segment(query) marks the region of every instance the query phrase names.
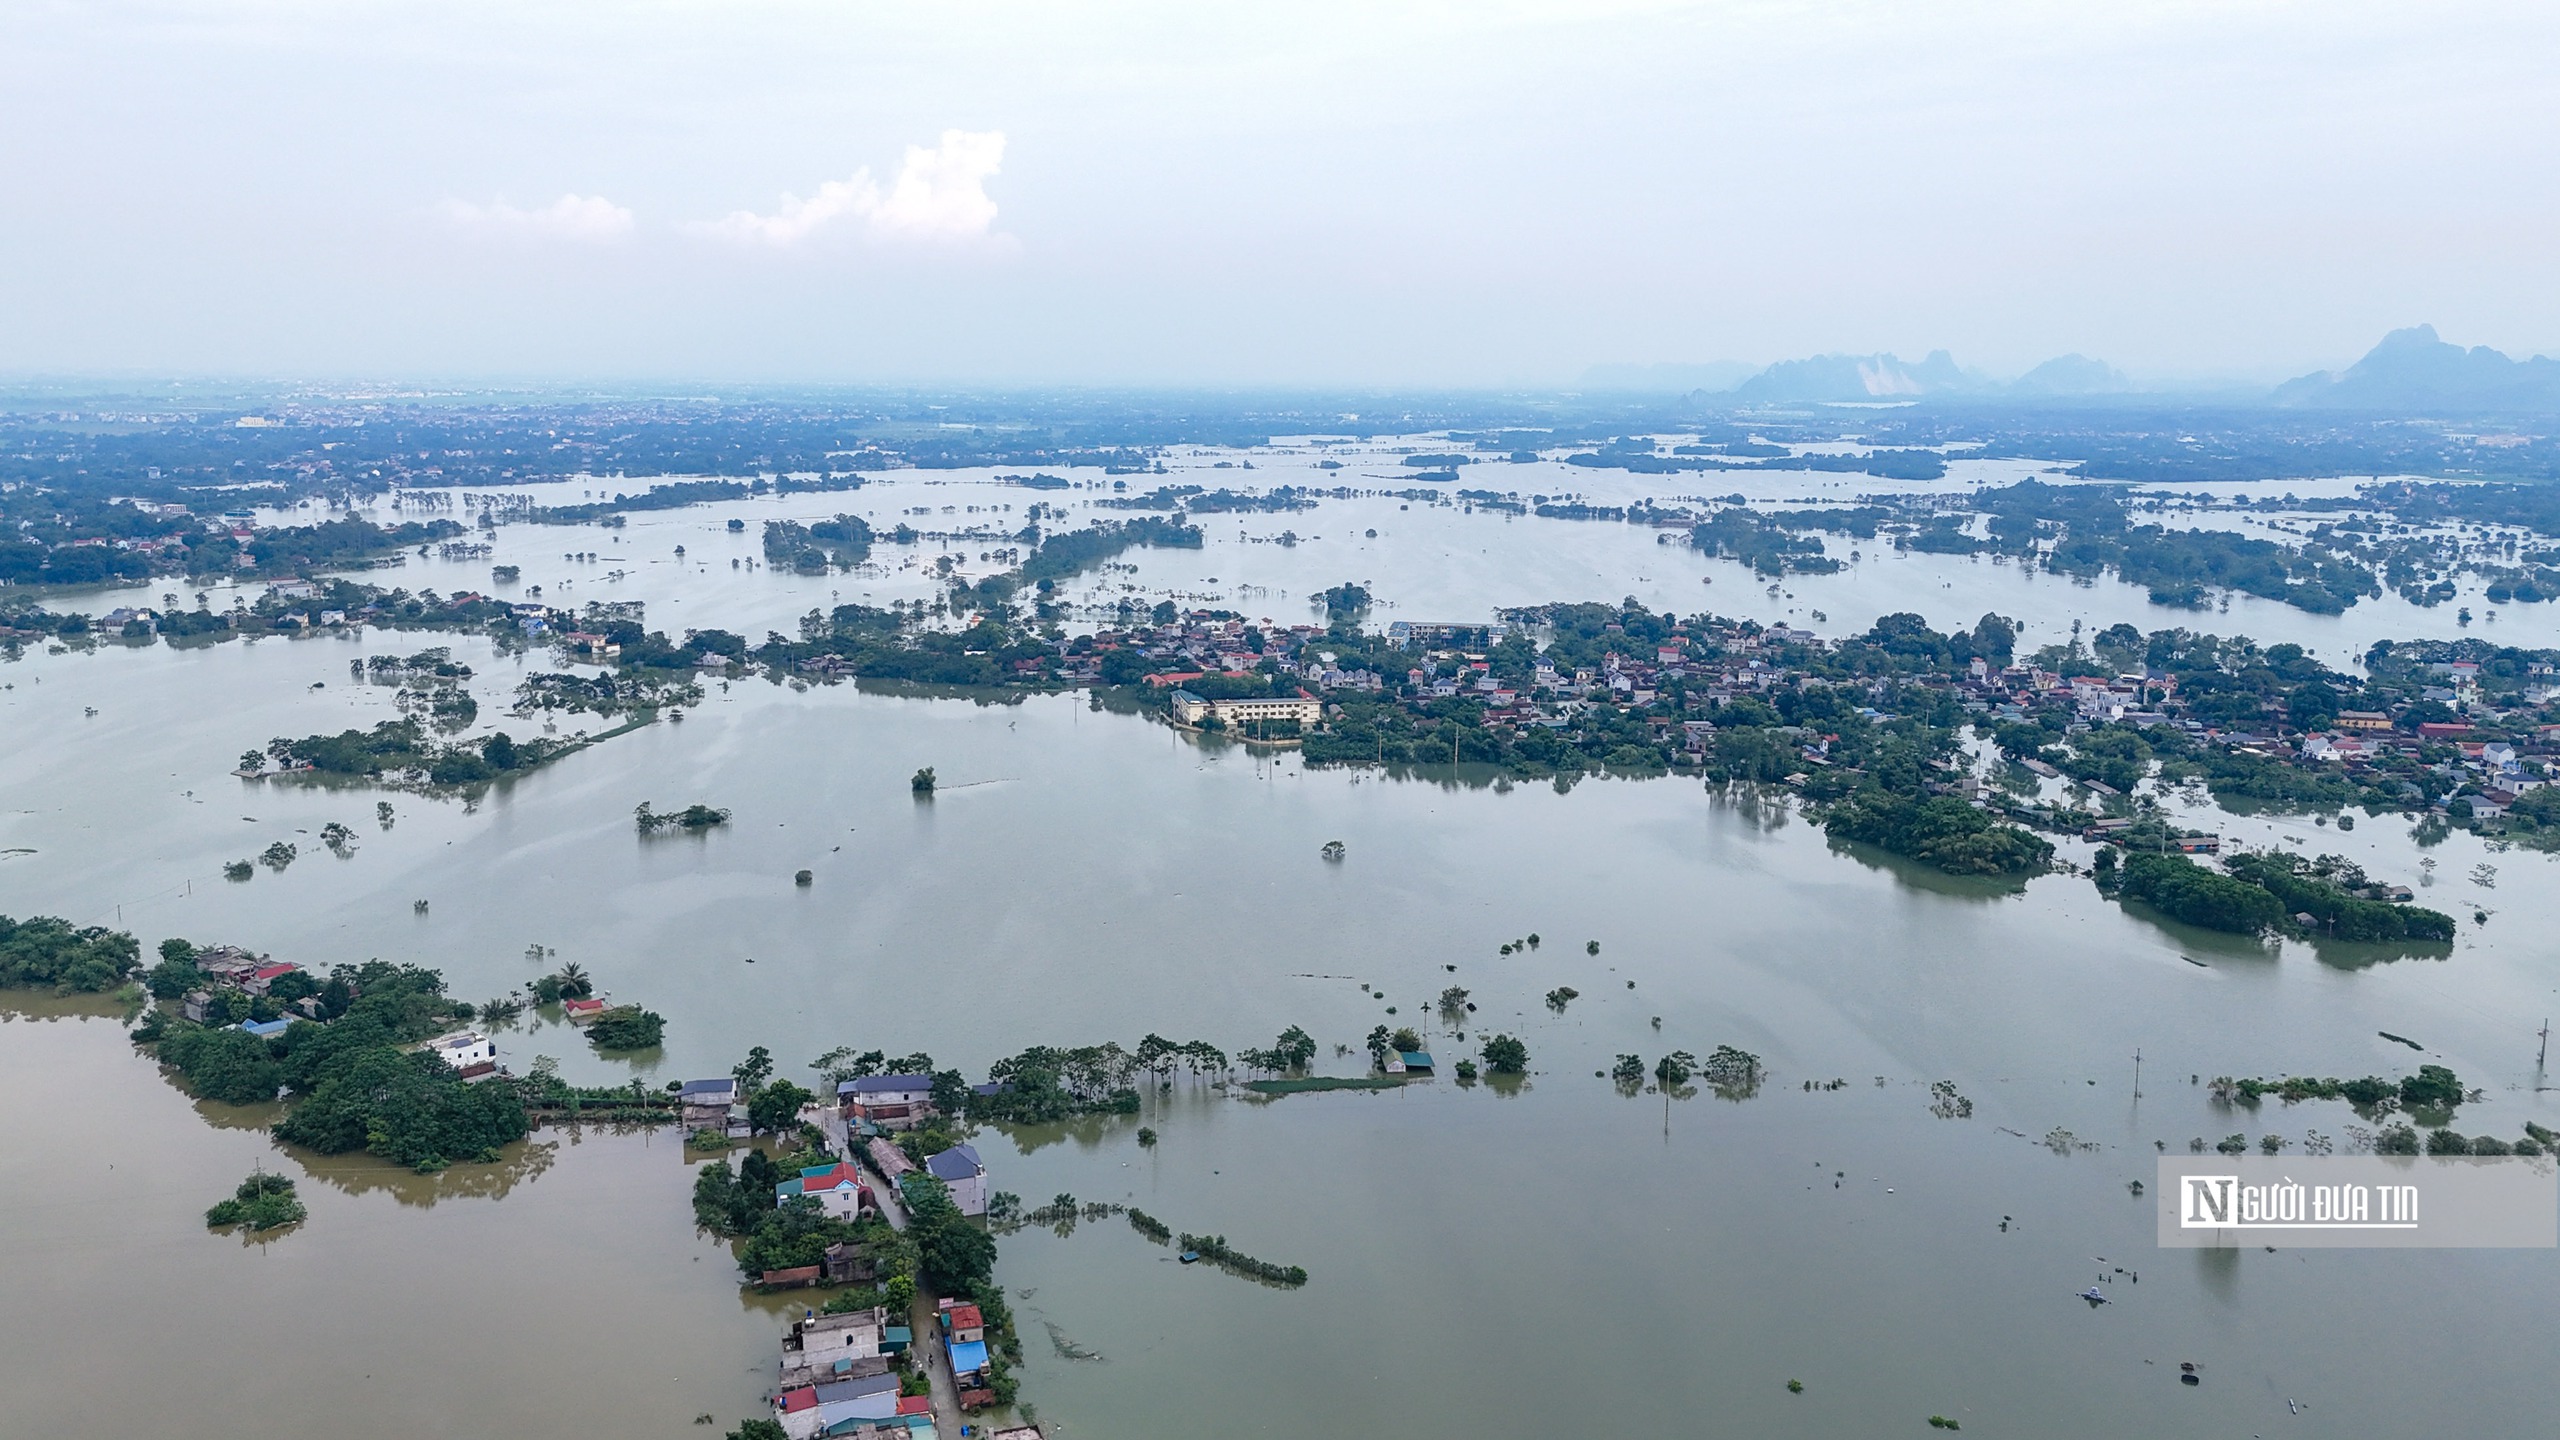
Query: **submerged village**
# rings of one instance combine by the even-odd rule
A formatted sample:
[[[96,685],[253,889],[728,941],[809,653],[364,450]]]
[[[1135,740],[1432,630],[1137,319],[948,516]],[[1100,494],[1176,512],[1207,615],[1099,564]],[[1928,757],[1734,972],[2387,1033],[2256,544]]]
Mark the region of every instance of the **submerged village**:
[[[2024,651],[2017,621],[1996,614],[1949,633],[1903,613],[1836,640],[1782,624],[1658,613],[1633,603],[1543,604],[1476,621],[1371,620],[1371,591],[1347,582],[1317,596],[1318,619],[1287,624],[1226,610],[1129,601],[1072,616],[1053,592],[1060,566],[1093,566],[1136,546],[1198,544],[1197,530],[1149,519],[1054,535],[1010,570],[924,601],[808,612],[794,636],[648,630],[640,602],[594,602],[581,608],[392,590],[339,578],[279,585],[225,620],[228,634],[334,632],[362,626],[475,633],[553,661],[518,684],[509,715],[540,733],[456,737],[479,717],[469,670],[440,649],[357,662],[352,679],[396,688],[401,717],[362,731],[247,741],[243,779],[347,781],[447,794],[507,780],[700,703],[705,685],[870,683],[993,699],[1083,689],[1096,709],[1145,715],[1204,738],[1298,752],[1308,764],[1569,788],[1587,776],[1693,776],[1711,785],[1783,788],[1840,843],[1869,845],[1950,874],[2024,878],[2054,864],[2053,835],[2105,841],[2140,864],[2101,857],[2101,887],[2176,920],[2237,933],[2294,933],[2346,942],[2445,943],[2455,918],[2409,908],[2409,877],[2369,877],[2331,856],[2225,853],[2208,820],[2217,804],[2295,810],[2342,829],[2381,816],[2538,847],[2560,841],[2560,792],[2546,784],[2560,752],[2560,653],[2473,640],[2374,643],[2353,672],[2324,665],[2298,646],[2120,625]],[[690,816],[643,814],[642,826],[719,822],[703,804]],[[596,733],[558,734],[576,716],[613,722]],[[127,621],[128,643],[150,643],[153,619]]]
[[[1197,486],[1156,515],[1069,528],[1035,505],[1027,529],[935,536],[873,530],[858,517],[765,527],[768,566],[844,574],[881,546],[942,546],[933,599],[809,610],[790,634],[653,628],[644,602],[549,603],[501,570],[486,591],[409,590],[329,573],[333,560],[382,548],[352,527],[289,543],[243,523],[226,531],[225,562],[268,583],[230,609],[128,606],[94,618],[16,602],[0,612],[0,647],[194,646],[383,632],[416,637],[348,664],[348,683],[389,690],[396,718],[332,734],[238,738],[242,786],[358,786],[418,799],[473,798],[750,684],[788,693],[845,684],[994,704],[1075,691],[1092,711],[1170,727],[1200,749],[1296,754],[1306,765],[1468,787],[1681,781],[1788,805],[1833,845],[2009,889],[2055,871],[2082,877],[2101,902],[2146,923],[2361,956],[2442,956],[2488,909],[2427,905],[2419,876],[2376,874],[2316,846],[2241,846],[2214,817],[2270,809],[2337,833],[2384,821],[2538,849],[2560,848],[2560,652],[2469,638],[2379,642],[2342,668],[2292,645],[2122,624],[2031,647],[2001,614],[1947,631],[1900,612],[1845,634],[1618,602],[1553,602],[1470,617],[1381,619],[1373,582],[1340,582],[1291,616],[1074,589],[1133,549],[1199,547]],[[1288,1291],[1308,1276],[1116,1202],[1019,1198],[982,1159],[977,1127],[1124,1116],[1181,1084],[1239,1097],[1425,1085],[1515,1087],[1530,1057],[1459,985],[1332,1053],[1358,1074],[1319,1074],[1323,1048],[1301,1028],[1231,1055],[1204,1041],[1023,1049],[975,1083],[925,1056],[834,1050],[798,1084],[760,1047],[724,1076],[580,1087],[546,1061],[519,1075],[500,1063],[500,1039],[528,1014],[569,1027],[602,1057],[650,1054],[673,1020],[572,964],[477,1003],[449,994],[437,970],[373,961],[311,969],[234,944],[163,942],[153,964],[122,929],[0,917],[0,985],[122,997],[135,1044],[191,1096],[264,1116],[281,1142],[319,1156],[363,1154],[425,1173],[487,1162],[542,1127],[647,1126],[683,1138],[696,1227],[728,1242],[743,1293],[792,1301],[773,1338],[764,1413],[738,1422],[734,1440],[1040,1435],[1013,1304],[994,1276],[998,1245],[1025,1227],[1121,1222],[1172,1260]],[[2383,1153],[2542,1155],[2560,1138],[2529,1121],[2518,1139],[2457,1133],[2450,1118],[2474,1091],[2433,1063],[2406,1077],[2217,1077],[2216,1103],[2347,1099],[2372,1126],[2349,1143]],[[1665,542],[1749,558],[1772,591],[1824,559],[1778,521],[1473,492],[1484,512],[1653,527]],[[1768,1076],[1748,1049],[1695,1042],[1594,1073],[1621,1094],[1753,1096]],[[305,1220],[292,1178],[260,1170],[206,1212],[210,1227],[280,1237]],[[471,658],[437,637],[469,637],[532,663],[499,717],[482,717]],[[713,794],[636,813],[639,833],[715,831],[734,822]],[[1850,519],[1899,547],[1959,544],[1941,516]],[[224,866],[239,885],[296,863],[282,841]],[[478,560],[457,524],[381,532]],[[2029,553],[2055,564],[2069,536],[2040,535]],[[333,824],[318,843],[343,857],[358,837]],[[2391,580],[2430,595],[2437,574],[2412,568]],[[1971,1114],[1950,1083],[1930,1113]],[[939,782],[927,766],[909,791],[931,805]],[[2318,583],[2355,586],[2328,552]],[[1560,985],[1543,1002],[1559,1016],[1581,996]]]
[[[761,1295],[811,1295],[777,1340],[767,1414],[729,1432],[740,1437],[1037,1436],[1034,1407],[1019,1403],[1020,1337],[994,1268],[998,1237],[1017,1228],[1117,1217],[1177,1258],[1285,1290],[1306,1284],[1305,1271],[1243,1255],[1218,1235],[1178,1233],[1142,1211],[1060,1195],[1035,1208],[1001,1188],[967,1135],[978,1125],[1137,1114],[1141,1091],[1186,1083],[1278,1095],[1302,1089],[1391,1086],[1429,1075],[1433,1063],[1412,1031],[1372,1036],[1369,1080],[1307,1078],[1318,1047],[1294,1027],[1270,1048],[1238,1052],[1150,1035],[1136,1047],[1031,1048],[998,1064],[975,1086],[921,1054],[894,1057],[842,1047],[812,1062],[816,1089],[777,1075],[773,1056],[758,1046],[727,1076],[649,1086],[571,1086],[547,1056],[522,1075],[501,1065],[495,1040],[530,1005],[579,1031],[602,1054],[653,1048],[666,1024],[656,1013],[600,999],[593,977],[569,964],[520,993],[475,1004],[451,999],[438,972],[377,961],[313,972],[237,946],[167,940],[146,969],[132,935],[52,919],[0,920],[0,987],[118,995],[142,1013],[131,1038],[193,1096],[237,1107],[281,1107],[275,1138],[320,1156],[361,1153],[424,1173],[486,1163],[542,1126],[669,1127],[693,1165],[692,1218],[707,1233],[731,1238],[743,1288]],[[293,1178],[261,1169],[206,1211],[207,1226],[258,1236],[284,1236],[306,1218]],[[1528,1058],[1517,1040],[1487,1042],[1490,1075],[1518,1074]],[[1455,1018],[1466,992],[1454,990],[1443,1005]]]

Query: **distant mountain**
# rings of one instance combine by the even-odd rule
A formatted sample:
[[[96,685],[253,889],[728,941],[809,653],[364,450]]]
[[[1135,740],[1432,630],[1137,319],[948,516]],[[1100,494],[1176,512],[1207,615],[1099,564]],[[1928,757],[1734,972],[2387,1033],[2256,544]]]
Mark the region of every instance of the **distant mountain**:
[[[2486,346],[2467,349],[2442,341],[2431,324],[2393,331],[2353,366],[2342,372],[2321,372],[2300,377],[2277,388],[2273,398],[2282,405],[2398,411],[2560,411],[2560,361],[2538,356],[2520,362]]]
[[[1607,363],[1590,366],[1581,377],[1581,387],[1585,390],[1672,394],[1727,390],[1758,372],[1761,367],[1748,362],[1721,361],[1705,363]]]
[[[1989,388],[1989,383],[1958,368],[1947,350],[1934,351],[1916,365],[1907,364],[1891,354],[1819,356],[1774,364],[1736,387],[1729,398],[1746,403],[1787,402],[1848,402],[1907,399],[1934,394],[1977,391]]]
[[[2135,388],[2123,374],[2104,362],[2074,353],[2043,362],[2007,387],[2011,394],[2019,396],[2079,396],[2126,393]]]

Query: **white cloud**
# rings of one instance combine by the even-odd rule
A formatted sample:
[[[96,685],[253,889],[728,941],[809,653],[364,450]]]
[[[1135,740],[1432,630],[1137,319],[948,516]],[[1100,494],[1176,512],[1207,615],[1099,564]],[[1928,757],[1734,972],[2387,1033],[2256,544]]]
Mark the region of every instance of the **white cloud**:
[[[807,199],[787,193],[771,215],[742,210],[699,228],[738,241],[784,248],[848,221],[873,239],[927,242],[971,241],[988,237],[999,208],[983,187],[1000,169],[1005,142],[1004,133],[947,130],[936,148],[908,146],[897,178],[884,190],[866,166],[846,180],[825,182]]]
[[[634,228],[633,212],[600,196],[563,195],[548,206],[524,210],[503,201],[483,205],[449,198],[439,209],[447,220],[459,228],[484,234],[524,236],[581,243],[611,242],[627,237]]]

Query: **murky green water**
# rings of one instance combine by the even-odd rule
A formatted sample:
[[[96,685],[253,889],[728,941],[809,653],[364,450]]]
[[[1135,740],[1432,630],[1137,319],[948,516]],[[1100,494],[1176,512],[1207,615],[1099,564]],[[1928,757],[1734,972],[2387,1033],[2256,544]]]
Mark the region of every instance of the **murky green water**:
[[[1054,697],[1009,706],[749,684],[464,806],[393,795],[395,827],[372,824],[374,794],[242,785],[226,773],[245,746],[388,715],[388,692],[346,683],[349,657],[429,642],[377,636],[34,657],[0,670],[0,850],[0,908],[249,944],[310,965],[375,956],[438,965],[468,997],[529,980],[537,942],[672,1019],[663,1056],[603,1062],[562,1027],[502,1033],[510,1064],[551,1053],[579,1078],[717,1074],[759,1042],[791,1062],[847,1042],[975,1068],[1026,1043],[1201,1036],[1233,1050],[1299,1023],[1331,1049],[1461,983],[1481,1005],[1469,1028],[1521,1034],[1536,1072],[1513,1094],[1441,1080],[1395,1092],[1239,1100],[1179,1087],[1141,1119],[984,1140],[1000,1189],[1127,1201],[1313,1277],[1294,1293],[1175,1263],[1118,1220],[1007,1240],[999,1275],[1022,1296],[1029,1399],[1067,1434],[1527,1434],[1594,1425],[1651,1433],[1912,1434],[1935,1412],[1988,1435],[2437,1434],[2452,1403],[2482,1433],[2534,1433],[2555,1258],[2547,1252],[2160,1253],[2127,1180],[2150,1177],[2154,1141],[2344,1128],[2342,1105],[2217,1113],[2190,1074],[2401,1071],[2420,1059],[2375,1032],[2410,1034],[2490,1096],[2457,1123],[2506,1135],[2552,1115],[2532,1035],[2556,997],[2552,861],[2455,837],[2434,849],[2433,904],[2494,912],[2444,960],[2389,960],[2160,930],[2059,874],[2009,892],[1833,851],[1804,823],[1670,779],[1551,788],[1313,773]],[[265,1247],[206,1235],[197,1217],[255,1161],[299,1167],[238,1118],[200,1113],[96,1018],[0,1024],[0,1274],[0,1428],[13,1432],[684,1434],[749,1413],[778,1327],[690,1228],[683,1158],[663,1137],[553,1136],[510,1167],[425,1181],[340,1162],[306,1185],[312,1220]],[[1212,524],[1204,552],[1138,552],[1132,584],[1207,592],[1253,582],[1285,619],[1320,585],[1364,577],[1419,619],[1538,599],[1626,594],[1740,614],[1824,607],[1836,632],[1898,607],[1944,623],[2001,608],[2053,640],[2070,616],[2179,624],[2133,591],[1944,560],[1880,560],[1779,595],[1637,529],[1400,511],[1390,499]],[[650,598],[652,624],[776,628],[833,592],[923,593],[912,574],[806,579],[726,567],[756,517],[844,508],[1026,503],[1037,494],[936,475],[864,492],[635,517],[621,548],[717,561],[550,594]],[[1775,1078],[1757,1099],[1622,1097],[1592,1074],[1614,1056],[1726,1043],[1761,1053]],[[2380,877],[2420,878],[2404,826],[2229,819],[2224,832],[2354,855]],[[2338,621],[2237,604],[2211,626],[2344,648],[2447,619],[2369,605]],[[628,818],[639,801],[727,805],[737,820],[709,837],[641,839]],[[533,557],[598,544],[598,531],[506,530],[532,584],[573,573]],[[227,884],[218,867],[286,837],[305,852],[288,871]],[[464,641],[490,723],[521,662]],[[1945,1078],[1976,1102],[1972,1120],[1932,1119],[1925,1086]],[[399,582],[451,588],[485,566],[413,561]],[[343,861],[310,839],[331,819],[360,832]],[[929,763],[945,788],[919,805],[904,779]],[[2118,1302],[2093,1312],[2071,1297],[2102,1275]],[[2098,1148],[2057,1155],[2042,1142],[2058,1126]],[[1559,984],[1582,992],[1561,1016],[1539,998]]]

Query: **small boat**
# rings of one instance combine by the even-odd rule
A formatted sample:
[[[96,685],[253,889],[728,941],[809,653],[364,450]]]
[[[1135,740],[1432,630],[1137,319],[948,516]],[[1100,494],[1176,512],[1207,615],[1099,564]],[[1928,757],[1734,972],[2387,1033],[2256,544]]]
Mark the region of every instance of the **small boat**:
[[[2097,1287],[2093,1286],[2081,1293],[2078,1297],[2088,1302],[2093,1306],[2109,1303],[2108,1299]]]
[[[1201,1258],[1197,1250],[1184,1250],[1178,1257],[1180,1263],[1187,1264],[1195,1263]]]

